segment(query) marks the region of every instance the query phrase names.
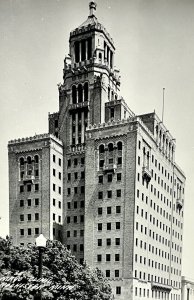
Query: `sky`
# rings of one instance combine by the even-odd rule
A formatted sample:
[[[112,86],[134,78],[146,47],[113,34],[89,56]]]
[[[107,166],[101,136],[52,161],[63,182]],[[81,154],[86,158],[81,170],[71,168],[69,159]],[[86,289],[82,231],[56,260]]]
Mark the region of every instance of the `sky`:
[[[115,64],[121,73],[121,94],[132,110],[137,114],[147,113],[155,111],[161,118],[162,110],[162,91],[165,86],[164,124],[176,140],[176,161],[184,171],[187,178],[184,208],[185,214],[184,218],[183,275],[194,279],[194,183],[194,127],[193,123],[194,103],[194,0],[98,0],[96,15],[98,19],[106,28],[114,40],[116,48]],[[9,195],[8,190],[8,165],[7,144],[9,140],[48,132],[48,112],[58,111],[58,95],[57,84],[62,81],[63,62],[64,58],[69,52],[68,43],[70,31],[79,26],[89,16],[88,0],[0,0],[0,126],[1,130],[0,143],[0,236],[4,236],[9,233],[8,225],[9,221],[8,208]]]

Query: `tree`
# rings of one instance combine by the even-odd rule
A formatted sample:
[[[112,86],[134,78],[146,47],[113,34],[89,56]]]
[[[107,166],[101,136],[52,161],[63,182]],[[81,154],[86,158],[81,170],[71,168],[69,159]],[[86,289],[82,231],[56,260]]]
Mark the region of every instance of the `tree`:
[[[28,247],[18,246],[12,246],[10,238],[4,239],[0,238],[0,294],[3,299],[31,299],[41,290],[43,299],[47,300],[51,299],[62,300],[83,300],[107,300],[112,299],[111,289],[109,284],[99,269],[91,270],[86,264],[80,265],[75,258],[59,241],[48,241],[43,256],[43,276],[42,280],[38,280],[38,248],[34,245],[29,245]]]

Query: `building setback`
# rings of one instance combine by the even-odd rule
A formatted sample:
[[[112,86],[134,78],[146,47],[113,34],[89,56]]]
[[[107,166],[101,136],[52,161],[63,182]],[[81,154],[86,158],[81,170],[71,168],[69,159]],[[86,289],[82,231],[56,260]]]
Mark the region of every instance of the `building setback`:
[[[130,109],[120,94],[120,79],[119,72],[114,66],[115,47],[112,39],[102,24],[95,18],[96,3],[89,2],[90,13],[86,21],[70,33],[69,45],[70,53],[64,60],[63,83],[59,85],[59,112],[49,114],[49,134],[40,135],[29,138],[10,141],[8,145],[9,157],[10,209],[10,233],[15,243],[25,245],[33,241],[41,231],[47,238],[62,240],[82,264],[84,260],[92,267],[99,267],[110,281],[115,298],[123,300],[146,298],[180,300],[181,291],[182,242],[185,175],[175,162],[175,140],[155,112],[137,116]]]

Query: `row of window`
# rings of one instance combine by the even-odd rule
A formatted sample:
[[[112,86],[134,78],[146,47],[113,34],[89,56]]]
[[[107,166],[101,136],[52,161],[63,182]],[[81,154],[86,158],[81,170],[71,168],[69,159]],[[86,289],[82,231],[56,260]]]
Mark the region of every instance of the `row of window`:
[[[80,193],[83,194],[85,193],[85,186],[81,186],[80,189]],[[70,196],[72,191],[72,189],[71,188],[67,188],[67,195]],[[78,194],[78,187],[75,187],[73,188],[74,194]]]
[[[111,260],[111,254],[105,254],[105,260],[106,262],[110,262]],[[115,262],[119,262],[120,260],[120,254],[115,254],[114,256],[114,260]],[[97,254],[97,262],[102,262],[103,255],[101,254]]]
[[[30,191],[38,192],[39,190],[39,184],[37,183],[33,184],[35,185],[30,184],[24,185],[20,185],[19,189],[20,191],[20,193],[22,193],[26,191],[27,192],[32,192]]]
[[[83,237],[84,235],[84,230],[77,231],[79,230],[73,230],[73,232],[72,236],[75,237],[80,237],[78,236]],[[71,236],[71,232],[69,229],[66,233],[67,238],[70,238]],[[79,236],[78,234],[79,232]]]
[[[72,250],[73,252],[77,252],[78,251],[78,248],[81,253],[82,252],[84,251],[84,245],[83,244],[79,244],[79,248],[78,247],[78,245],[77,244],[73,244],[72,246]],[[70,251],[71,246],[69,244],[68,248]]]
[[[169,260],[170,258],[170,254],[162,250],[161,249],[151,245],[152,244],[148,244],[148,251],[151,252],[152,252],[152,254],[158,255],[158,256],[163,258],[164,257]],[[138,238],[136,238],[135,243],[136,246],[138,247],[138,246],[142,249],[147,250],[147,243],[142,241],[141,239],[139,242]],[[174,257],[172,254],[171,259],[178,263],[179,262],[179,258],[174,255]],[[177,246],[177,250],[179,251],[179,246]],[[180,262],[181,264],[181,260],[180,258]]]
[[[20,166],[24,165],[26,162],[29,166],[30,164],[31,166],[32,162],[39,163],[39,156],[37,155],[33,156],[35,157],[29,156],[28,156],[26,160],[24,157],[20,157],[19,162],[20,162]]]
[[[81,171],[80,176],[78,176],[79,173],[78,172],[70,173],[67,174],[67,180],[70,181],[73,179],[74,181],[78,180],[80,178],[81,179],[85,179],[85,171]],[[73,178],[72,177],[73,174]]]
[[[34,216],[33,221],[38,221],[39,219],[39,213],[35,213]],[[25,221],[25,215],[24,214],[20,214],[20,220],[21,222]],[[27,214],[26,217],[27,217],[27,221],[32,221],[32,214]]]
[[[111,246],[112,245],[112,241],[111,238],[106,238],[105,242],[106,244],[106,246]],[[120,238],[115,238],[114,240],[114,244],[115,246],[119,246],[120,244]],[[98,247],[104,246],[103,245],[103,240],[101,239],[97,239],[97,243]]]
[[[108,215],[112,214],[112,207],[110,206],[106,208],[106,214]],[[117,206],[115,207],[115,211],[118,215],[118,213],[121,213],[121,206]],[[103,213],[103,208],[102,207],[98,207],[98,215],[102,215]]]
[[[80,208],[84,208],[85,206],[85,201],[83,200],[79,202],[75,201],[73,203],[69,202],[67,202],[67,208],[68,210],[72,209],[76,209],[80,207]]]
[[[113,223],[110,222],[106,223],[106,230],[110,231],[112,228],[114,223],[114,226],[116,230],[120,230],[121,227],[120,222],[117,222]],[[98,231],[102,231],[103,227],[103,224],[102,223],[98,223],[97,225],[97,229]]]
[[[67,163],[67,167],[70,168],[72,166],[77,167],[79,163],[80,164],[82,165],[80,166],[84,166],[85,162],[85,158],[83,157],[82,156],[80,160],[77,158],[72,159],[68,159]]]
[[[78,216],[74,216],[72,217],[73,219],[73,223],[78,223]],[[84,221],[84,215],[80,215],[80,223],[83,223]],[[70,224],[71,222],[71,217],[69,216],[67,216],[67,224]]]
[[[32,228],[28,228],[27,231],[27,235],[30,236],[33,234],[35,235],[39,235],[40,230],[39,229],[38,227],[33,229]],[[25,234],[25,230],[24,229],[20,229],[20,235],[22,238]],[[34,229],[34,234],[33,232]]]
[[[106,193],[106,197],[109,199],[111,199],[113,196],[113,191],[112,190],[108,190]],[[98,194],[98,199],[102,200],[104,195],[103,192],[104,191],[99,191]],[[118,198],[122,197],[121,196],[121,189],[117,189],[119,190],[116,190],[116,195],[114,195]]]
[[[53,197],[53,206],[56,206],[56,203],[58,202],[58,208],[61,209],[61,201],[58,201],[55,199]]]
[[[99,153],[101,154],[105,152],[107,150],[109,152],[113,152],[114,149],[116,149],[120,151],[122,151],[123,147],[122,143],[120,140],[119,142],[115,143],[117,144],[109,143],[106,148],[104,144],[99,145]],[[122,154],[122,152],[119,153]]]
[[[113,271],[113,274],[115,274],[111,276],[111,270],[105,270],[105,274],[107,278],[111,278],[110,277],[114,276],[116,278],[120,277],[120,270],[117,269]]]
[[[53,191],[56,192],[56,184],[53,183]],[[61,194],[61,188],[62,187],[58,186],[58,193]]]
[[[117,159],[115,163],[116,163],[118,167],[121,167],[122,165],[122,157],[117,157]],[[105,160],[100,158],[99,161],[99,168],[103,168],[105,164]],[[111,159],[108,159],[108,163],[109,165],[113,164],[113,158],[109,158]]]
[[[31,207],[32,205],[32,199],[22,200],[24,199],[20,200],[20,207],[24,207],[25,206],[25,202],[26,202],[28,207]],[[34,204],[35,206],[39,206],[39,198],[35,198],[34,200]]]
[[[103,184],[104,182],[104,180],[105,176],[101,175],[99,175],[98,178],[98,183]],[[109,182],[112,182],[114,177],[113,176],[112,174],[108,174],[107,176],[107,180],[105,181]],[[120,182],[122,178],[122,174],[121,173],[117,173],[116,176],[117,183],[118,182]]]
[[[147,280],[146,277],[146,273],[141,271],[137,272],[139,271],[135,270],[135,278],[139,278],[141,280],[147,281],[146,280],[153,282],[153,281],[156,282],[163,284],[169,285],[170,282],[170,285],[176,287],[176,288],[181,287],[181,284],[177,281],[169,280],[168,278],[160,277],[155,275],[155,276],[151,274],[147,274]],[[181,276],[180,277],[181,279]]]

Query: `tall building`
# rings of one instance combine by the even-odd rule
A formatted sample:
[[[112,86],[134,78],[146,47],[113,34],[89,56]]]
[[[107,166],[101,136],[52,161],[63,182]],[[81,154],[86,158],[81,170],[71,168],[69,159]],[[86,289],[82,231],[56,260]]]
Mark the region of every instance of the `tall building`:
[[[10,232],[15,243],[21,243],[25,245],[29,242],[34,242],[35,235],[41,232],[48,238],[61,239],[82,264],[85,259],[89,265],[101,269],[110,281],[115,298],[123,300],[143,298],[181,300],[181,266],[185,175],[175,162],[175,140],[155,112],[138,116],[133,113],[120,95],[120,79],[119,72],[114,66],[115,47],[112,38],[95,16],[96,4],[92,1],[89,5],[90,12],[86,21],[70,33],[69,45],[70,53],[64,60],[63,83],[59,85],[59,112],[49,114],[49,134],[9,142],[10,206]],[[31,206],[27,205],[30,198]]]

